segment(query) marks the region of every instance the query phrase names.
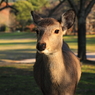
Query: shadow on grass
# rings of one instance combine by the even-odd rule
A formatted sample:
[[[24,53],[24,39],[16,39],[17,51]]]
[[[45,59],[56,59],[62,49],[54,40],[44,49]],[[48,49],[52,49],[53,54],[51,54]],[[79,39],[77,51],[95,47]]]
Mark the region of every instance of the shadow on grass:
[[[75,95],[95,95],[95,73],[82,73],[82,75],[81,79],[77,88],[77,94]]]
[[[33,75],[32,67],[29,69],[18,69],[14,67],[0,67],[0,95],[42,95],[41,91],[39,89],[34,80]],[[77,88],[76,95],[95,95],[95,74],[93,73],[82,73],[82,75],[81,79]]]
[[[0,59],[6,59],[13,60],[17,60],[28,59],[35,58],[35,56],[36,50],[34,49],[17,49],[13,50],[8,50],[0,51]]]
[[[33,76],[33,71],[29,71],[24,69],[19,69],[11,67],[0,67],[0,95],[42,95],[41,92],[35,82]]]
[[[8,45],[12,46],[10,45],[35,45],[36,44],[35,40],[34,42],[19,42],[7,43],[0,43],[0,45],[6,46],[5,45],[7,46]]]
[[[0,39],[21,39],[25,38],[23,39],[28,38],[33,38],[31,39],[36,38],[36,33],[28,32],[23,32],[17,33],[19,32],[16,32],[12,33],[0,33]]]

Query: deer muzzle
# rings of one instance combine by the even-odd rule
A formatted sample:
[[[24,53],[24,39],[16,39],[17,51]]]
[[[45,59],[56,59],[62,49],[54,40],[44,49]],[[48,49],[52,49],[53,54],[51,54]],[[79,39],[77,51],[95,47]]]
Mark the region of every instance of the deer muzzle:
[[[38,49],[36,50],[43,51],[46,49],[46,43],[42,43],[38,42],[36,48]]]

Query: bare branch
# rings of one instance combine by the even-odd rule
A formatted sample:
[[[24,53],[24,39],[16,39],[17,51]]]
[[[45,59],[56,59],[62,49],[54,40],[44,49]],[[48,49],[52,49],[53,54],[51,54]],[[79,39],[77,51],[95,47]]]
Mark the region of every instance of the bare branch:
[[[1,12],[3,9],[10,8],[14,10],[15,10],[16,14],[18,11],[18,10],[12,6],[8,5],[8,0],[3,0],[0,2],[0,6],[4,1],[6,4],[7,5],[3,7],[1,8],[0,9]]]
[[[95,0],[91,0],[89,4],[85,10],[86,17],[88,15],[91,10],[91,9],[95,3]]]
[[[2,3],[5,2],[7,6],[8,4],[8,0],[1,0],[0,5],[0,7]]]
[[[60,2],[55,8],[51,10],[48,16],[48,17],[52,16],[52,15],[56,10],[56,9],[62,5],[64,1],[65,3],[65,0],[62,1],[60,0]]]
[[[1,7],[1,5],[4,1],[5,0],[1,0],[0,5]]]
[[[73,1],[74,0],[68,0],[69,3],[75,12],[77,16],[78,13],[78,9]]]
[[[15,8],[9,5],[6,6],[2,8],[0,8],[0,11],[4,10],[2,9],[10,8],[15,10],[15,12],[17,12],[19,11]]]
[[[4,6],[6,7],[0,8],[0,11],[4,10],[2,9],[8,8],[8,6]]]

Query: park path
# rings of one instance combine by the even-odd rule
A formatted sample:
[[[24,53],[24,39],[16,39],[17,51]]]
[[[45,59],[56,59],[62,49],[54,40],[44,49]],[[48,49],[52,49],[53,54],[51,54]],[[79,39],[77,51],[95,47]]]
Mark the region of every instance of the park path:
[[[13,63],[11,64],[16,63],[28,64],[26,63],[30,64],[28,63],[34,63],[35,61],[34,57],[33,59],[29,59],[17,60],[2,60],[0,61],[0,65],[4,64]],[[87,54],[87,59],[93,61],[95,61],[95,53],[87,53],[86,56]],[[77,55],[76,52],[75,54]]]
[[[95,53],[87,53],[87,59],[90,60],[95,61]]]

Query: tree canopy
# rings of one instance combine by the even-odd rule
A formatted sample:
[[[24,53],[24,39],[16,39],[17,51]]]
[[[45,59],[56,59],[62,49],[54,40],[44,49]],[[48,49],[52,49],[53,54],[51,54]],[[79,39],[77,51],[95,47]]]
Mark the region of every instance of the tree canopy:
[[[20,1],[16,1],[14,4],[14,7],[19,11],[17,15],[17,19],[20,20],[21,19],[25,20],[30,19],[30,13],[31,9],[33,11],[41,11],[42,6],[43,7],[47,7],[49,5],[48,0],[24,0]]]
[[[33,7],[31,3],[27,1],[18,1],[14,3],[14,7],[19,11],[17,15],[17,20],[26,20],[30,19],[30,11],[33,10]]]
[[[49,5],[49,1],[47,0],[26,0],[28,1],[32,4],[33,8],[33,10],[37,11],[41,11],[41,8],[44,7],[50,6]]]
[[[18,13],[16,14],[16,18],[19,23],[20,26],[23,27],[27,25],[28,24],[30,24],[31,18],[31,13],[30,15],[31,11],[34,11],[41,12],[41,11],[43,8],[48,6],[49,5],[48,0],[19,0],[21,1],[17,0],[19,1],[14,2],[13,7],[18,10]]]

